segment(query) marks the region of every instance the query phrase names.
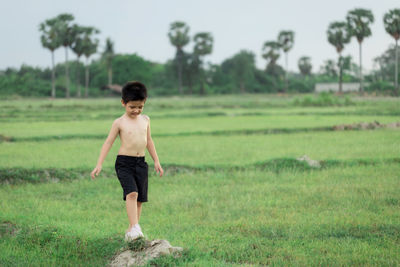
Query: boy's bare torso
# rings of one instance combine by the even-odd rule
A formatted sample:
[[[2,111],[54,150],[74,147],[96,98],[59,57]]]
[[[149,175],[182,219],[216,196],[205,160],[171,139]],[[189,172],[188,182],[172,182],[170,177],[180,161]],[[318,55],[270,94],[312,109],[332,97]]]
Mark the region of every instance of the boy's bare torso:
[[[136,118],[131,118],[125,114],[119,118],[118,117],[119,132],[121,143],[118,155],[139,156],[145,156],[145,151],[147,144],[147,140],[149,120],[147,116],[142,114],[135,117]]]

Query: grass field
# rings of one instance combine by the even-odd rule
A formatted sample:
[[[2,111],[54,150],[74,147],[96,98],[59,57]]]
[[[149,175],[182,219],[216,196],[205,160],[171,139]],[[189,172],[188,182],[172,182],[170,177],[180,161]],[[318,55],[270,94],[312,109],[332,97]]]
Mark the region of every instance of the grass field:
[[[352,98],[342,105],[306,105],[301,96],[242,95],[236,96],[151,98],[146,104],[144,113],[150,116],[153,139],[166,174],[163,178],[156,177],[152,169],[149,179],[149,202],[144,204],[140,224],[149,239],[168,239],[172,245],[186,248],[181,258],[163,257],[148,264],[158,266],[288,266],[400,266],[400,129],[382,129],[359,131],[332,131],[331,126],[339,124],[378,121],[382,123],[400,122],[400,98]],[[89,175],[96,163],[102,145],[113,120],[124,113],[118,98],[113,99],[67,100],[27,99],[0,101],[0,266],[105,266],[120,249],[126,246],[123,239],[128,223],[122,191],[113,169],[119,143],[117,138],[105,161],[102,174],[93,182]],[[321,162],[321,168],[312,168],[295,159],[305,154]],[[153,163],[150,156],[146,155],[149,166]]]

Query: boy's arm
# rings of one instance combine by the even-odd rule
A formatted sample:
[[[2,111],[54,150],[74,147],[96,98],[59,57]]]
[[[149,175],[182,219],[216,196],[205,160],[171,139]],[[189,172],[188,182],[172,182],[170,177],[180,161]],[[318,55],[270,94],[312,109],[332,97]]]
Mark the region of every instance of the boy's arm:
[[[100,173],[102,166],[106,156],[111,148],[115,140],[119,133],[119,119],[115,119],[113,123],[110,132],[101,149],[100,155],[98,159],[97,164],[93,171],[92,170],[91,175],[92,179],[95,179],[94,175],[96,174],[96,176]]]
[[[154,167],[157,173],[159,173],[160,177],[162,176],[164,172],[160,164],[159,160],[155,147],[154,143],[151,136],[150,123],[150,119],[147,115],[146,117],[148,121],[147,134],[147,149],[149,153],[153,159],[154,163]]]

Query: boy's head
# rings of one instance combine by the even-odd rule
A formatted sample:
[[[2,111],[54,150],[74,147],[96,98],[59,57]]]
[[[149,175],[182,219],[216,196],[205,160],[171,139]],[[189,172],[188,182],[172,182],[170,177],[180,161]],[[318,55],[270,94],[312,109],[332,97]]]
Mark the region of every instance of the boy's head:
[[[122,89],[122,100],[124,104],[126,104],[130,101],[136,101],[138,100],[145,101],[147,97],[147,90],[144,84],[141,83],[136,81],[132,81],[125,84]]]
[[[147,98],[147,90],[144,84],[134,81],[133,82],[129,82],[124,85],[122,89],[122,97],[121,102],[123,106],[124,106],[126,110],[126,114],[130,117],[134,118],[142,112],[144,105],[145,102]]]

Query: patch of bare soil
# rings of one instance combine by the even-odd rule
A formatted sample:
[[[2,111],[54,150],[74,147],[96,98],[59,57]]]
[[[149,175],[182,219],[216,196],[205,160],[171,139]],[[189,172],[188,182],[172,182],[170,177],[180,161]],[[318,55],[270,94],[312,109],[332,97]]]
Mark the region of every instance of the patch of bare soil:
[[[6,221],[2,222],[0,222],[0,237],[2,237],[8,235],[14,235],[18,233],[18,231],[20,231],[16,225],[10,222]]]
[[[390,129],[400,128],[400,122],[396,122],[384,124],[379,123],[378,121],[374,121],[369,123],[365,122],[349,124],[342,124],[333,126],[333,130],[337,131],[346,130],[367,130],[381,128],[392,128]]]

